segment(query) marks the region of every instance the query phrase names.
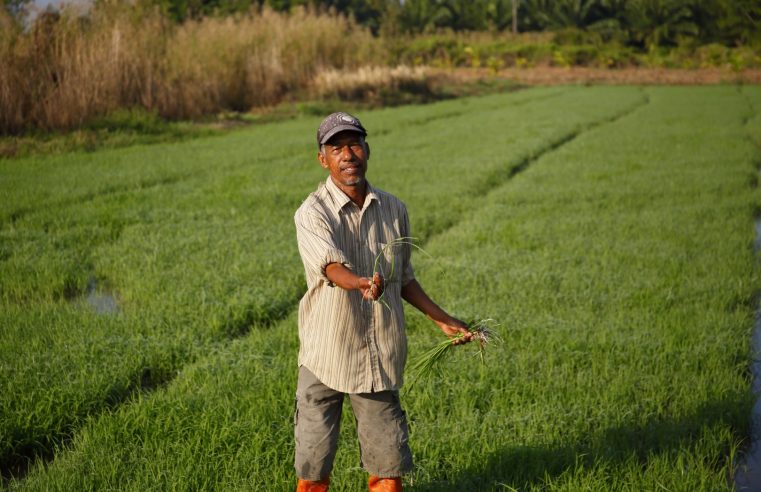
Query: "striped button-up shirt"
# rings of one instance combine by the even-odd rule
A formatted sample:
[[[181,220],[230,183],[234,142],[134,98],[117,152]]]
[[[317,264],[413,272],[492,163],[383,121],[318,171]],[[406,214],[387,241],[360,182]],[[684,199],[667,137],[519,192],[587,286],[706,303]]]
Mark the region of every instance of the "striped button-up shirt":
[[[410,258],[411,248],[405,244],[384,248],[393,241],[409,236],[409,221],[405,205],[395,197],[367,184],[367,193],[363,207],[358,207],[329,177],[304,202],[295,214],[298,246],[305,270],[307,291],[299,303],[299,330],[300,346],[298,362],[310,370],[327,386],[341,392],[356,393],[399,389],[403,381],[403,371],[407,354],[407,345],[401,295],[401,287],[414,278]],[[381,302],[364,301],[358,289],[349,291],[333,285],[326,276],[325,269],[329,263],[342,263],[359,276],[372,277],[377,258],[377,268],[386,278],[386,287]]]

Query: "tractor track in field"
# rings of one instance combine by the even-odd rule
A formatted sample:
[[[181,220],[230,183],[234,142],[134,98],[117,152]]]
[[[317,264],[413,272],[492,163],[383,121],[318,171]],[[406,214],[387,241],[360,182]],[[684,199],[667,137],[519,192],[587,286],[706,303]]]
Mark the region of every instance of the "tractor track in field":
[[[41,202],[37,207],[21,207],[5,215],[2,220],[5,225],[9,224],[12,225],[22,218],[43,209],[50,208],[57,208],[81,205],[94,200],[111,196],[116,196],[122,193],[133,192],[136,190],[141,190],[145,191],[164,186],[170,186],[178,183],[192,176],[192,173],[178,176],[171,176],[160,178],[141,181],[130,185],[117,185],[109,186],[103,189],[64,199],[47,202]]]
[[[572,142],[582,135],[607,124],[612,124],[632,114],[650,103],[650,98],[646,91],[641,90],[642,100],[623,110],[613,115],[579,127],[575,130],[561,136],[535,153],[531,153],[513,164],[508,164],[488,174],[467,192],[476,196],[484,196],[493,192],[527,169],[538,160]],[[467,215],[462,214],[442,227],[431,229],[421,242],[425,244],[435,237],[445,233],[459,224]]]
[[[64,432],[49,434],[44,438],[51,444],[44,446],[36,442],[25,445],[4,456],[0,456],[0,489],[4,489],[13,481],[23,481],[32,468],[39,463],[46,466],[54,461],[57,454],[66,451],[70,446],[77,432],[81,427],[81,423],[68,427],[64,426]],[[132,388],[125,392],[117,391],[110,392],[104,405],[97,411],[87,415],[87,419],[96,418],[102,414],[113,411],[119,407],[133,401],[136,396],[149,394],[170,384],[174,377],[154,376],[150,368],[146,367],[132,377],[133,383]]]
[[[103,414],[131,404],[135,401],[137,396],[145,397],[168,386],[186,367],[195,363],[203,357],[200,353],[171,371],[156,371],[154,367],[146,366],[130,375],[130,384],[126,391],[115,391],[109,394],[104,405],[95,411],[88,413],[86,419],[80,418],[72,425],[62,425],[62,432],[47,435],[40,438],[52,445],[29,444],[4,455],[0,455],[0,489],[4,488],[12,481],[22,481],[37,462],[46,466],[54,461],[58,453],[65,452],[85,420],[96,419]],[[226,345],[237,339],[247,336],[255,328],[271,328],[287,318],[298,305],[302,293],[272,302],[263,311],[253,315],[256,310],[254,305],[243,318],[235,318],[231,313],[218,336],[217,344]],[[79,303],[83,309],[89,309],[101,316],[115,316],[120,314],[119,301],[115,294],[107,290],[100,290],[94,274],[90,279],[86,290],[78,293],[68,301]]]
[[[205,172],[195,172],[146,180],[128,185],[112,185],[99,190],[60,200],[55,200],[48,202],[42,202],[36,207],[20,207],[3,215],[0,223],[13,225],[19,220],[42,209],[54,207],[58,208],[79,205],[98,199],[138,190],[146,191],[163,186],[171,186],[195,177],[202,176]],[[389,134],[404,128],[419,126],[424,126],[435,121],[459,117],[469,112],[467,108],[460,110],[455,110],[432,116],[414,119],[404,123],[393,129],[387,129],[374,132],[375,137]],[[559,91],[552,93],[524,99],[515,103],[510,107],[519,107],[530,103],[560,97],[565,91]]]
[[[650,100],[649,96],[646,92],[642,91],[643,100],[638,103],[622,111],[607,118],[582,126],[551,143],[536,154],[532,154],[524,158],[515,165],[506,168],[489,175],[483,186],[478,188],[488,193],[492,191],[525,170],[544,156],[572,142],[581,136],[593,130],[608,124],[612,124],[630,115],[639,109],[649,104]]]
[[[448,119],[460,117],[470,112],[470,108],[466,108],[458,109],[434,115],[409,120],[400,124],[392,129],[390,128],[383,129],[373,132],[373,137],[380,136],[384,136],[403,129],[411,128],[420,126],[424,126],[433,122]],[[565,93],[565,91],[558,91],[548,94],[539,95],[518,101],[511,105],[510,108],[520,107],[526,104],[533,103],[559,97]],[[493,108],[491,110],[498,110],[502,108]]]
[[[528,155],[489,174],[474,187],[473,193],[482,196],[493,192],[546,155],[559,149],[591,131],[604,125],[611,124],[630,115],[651,102],[648,94],[642,89],[642,97],[640,101],[612,115],[579,127],[561,136],[536,152]],[[12,480],[23,480],[35,461],[39,460],[46,465],[53,462],[60,451],[66,448],[80,428],[75,426],[63,435],[49,436],[54,441],[60,443],[59,452],[49,449],[31,449],[0,458],[0,471],[1,483],[5,485]],[[246,336],[253,327],[271,327],[286,319],[298,305],[300,297],[296,296],[275,303],[266,312],[264,317],[246,318],[230,322],[224,331],[228,343],[236,339]],[[197,361],[190,361],[175,371],[172,376],[154,380],[150,373],[150,368],[144,368],[139,377],[140,382],[130,392],[117,398],[110,404],[91,414],[89,418],[96,418],[107,411],[111,412],[124,405],[130,405],[135,394],[148,395],[169,385],[182,369]],[[175,184],[192,175],[157,180],[149,185],[144,184],[125,187],[117,187],[87,196],[69,200],[65,205],[73,205],[91,200],[98,197],[128,191],[138,187],[144,188]],[[434,228],[420,242],[425,244],[463,222],[469,214],[461,214],[442,227]],[[416,124],[425,124],[431,121],[448,118],[454,118],[466,112],[451,112]],[[523,101],[519,105],[555,97],[563,91]],[[112,314],[110,309],[104,315]],[[55,206],[65,206],[56,202]]]
[[[45,208],[58,207],[65,207],[83,204],[97,199],[137,190],[145,191],[163,186],[170,186],[201,175],[205,174],[205,171],[196,171],[179,175],[150,179],[127,185],[116,185],[108,186],[100,190],[86,193],[72,197],[48,202],[44,201],[34,207],[21,207],[0,215],[0,225],[12,225],[24,217]],[[449,111],[441,114],[413,119],[403,123],[393,129],[385,129],[374,132],[374,136],[383,136],[405,128],[420,126],[424,126],[435,121],[459,117],[469,112],[469,108]],[[519,107],[527,104],[554,98],[561,96],[565,91],[560,90],[549,94],[539,95],[516,102],[510,107]]]
[[[41,436],[35,443],[22,446],[12,452],[0,456],[0,489],[4,488],[12,481],[22,481],[37,462],[46,466],[54,461],[58,453],[65,452],[85,421],[91,419],[97,419],[101,415],[132,404],[138,396],[145,397],[156,391],[166,388],[184,369],[202,359],[202,354],[196,354],[171,371],[157,371],[155,367],[145,366],[129,376],[131,382],[126,390],[113,391],[107,396],[103,406],[87,414],[86,419],[81,416],[70,425],[63,425],[61,432]],[[271,328],[287,318],[298,305],[301,296],[300,291],[289,297],[274,300],[263,310],[252,304],[243,317],[236,317],[230,312],[215,342],[220,346],[225,346],[235,340],[246,336],[255,328]],[[117,294],[98,286],[98,279],[92,271],[86,290],[73,292],[67,301],[79,304],[82,309],[89,309],[101,316],[118,316],[121,311]],[[40,441],[50,442],[50,445],[39,444]]]

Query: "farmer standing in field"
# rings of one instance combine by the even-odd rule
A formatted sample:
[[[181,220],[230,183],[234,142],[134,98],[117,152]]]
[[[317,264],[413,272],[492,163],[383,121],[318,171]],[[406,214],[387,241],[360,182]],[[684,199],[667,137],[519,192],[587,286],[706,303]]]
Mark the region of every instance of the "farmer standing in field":
[[[410,235],[406,206],[395,197],[370,185],[365,178],[370,149],[365,140],[367,132],[358,119],[340,111],[325,118],[317,131],[318,161],[329,173],[327,180],[308,196],[295,215],[299,251],[304,265],[308,289],[299,304],[299,374],[296,394],[295,433],[295,466],[298,477],[297,491],[327,491],[339,436],[339,425],[344,395],[348,393],[357,423],[362,465],[370,474],[368,485],[370,491],[402,491],[401,475],[412,468],[406,416],[400,405],[399,395],[407,351],[402,298],[424,313],[448,335],[463,334],[455,343],[465,343],[471,339],[466,324],[448,314],[430,299],[415,279],[410,259],[411,249],[407,243],[383,249],[385,245]],[[396,272],[387,279],[380,272]]]

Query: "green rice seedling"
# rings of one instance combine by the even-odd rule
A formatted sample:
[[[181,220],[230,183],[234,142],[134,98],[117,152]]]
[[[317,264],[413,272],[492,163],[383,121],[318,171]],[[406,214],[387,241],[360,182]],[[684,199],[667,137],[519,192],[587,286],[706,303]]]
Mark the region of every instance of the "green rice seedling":
[[[426,255],[430,257],[424,249],[413,242],[418,239],[414,237],[399,237],[386,244],[382,247],[380,252],[376,255],[373,266],[373,273],[372,278],[374,279],[376,274],[382,275],[384,279],[384,283],[394,280],[395,266],[395,255],[391,255],[390,270],[387,275],[383,270],[380,261],[381,257],[382,257],[393,251],[394,248],[399,246],[408,245],[415,248]],[[383,298],[385,294],[385,289],[380,297],[374,301],[382,304],[390,310],[390,307]]]
[[[437,364],[446,357],[452,347],[456,345],[456,341],[462,338],[464,334],[458,334],[457,336],[450,338],[439,343],[413,363],[413,371],[417,374],[415,380],[430,373]],[[476,341],[478,348],[477,354],[480,358],[482,363],[485,363],[485,348],[487,344],[503,341],[495,331],[494,327],[499,325],[493,318],[485,318],[471,321],[468,325],[468,329],[472,336],[472,341]],[[413,242],[417,239],[413,237],[399,237],[384,245],[376,256],[373,267],[373,279],[378,272],[383,275],[385,281],[393,281],[395,271],[395,256],[391,254],[390,270],[387,276],[382,270],[380,258],[390,252],[397,246],[408,245],[415,248],[430,258],[431,256],[422,248]],[[382,304],[390,310],[388,303],[383,298],[385,290],[378,299],[374,301]]]

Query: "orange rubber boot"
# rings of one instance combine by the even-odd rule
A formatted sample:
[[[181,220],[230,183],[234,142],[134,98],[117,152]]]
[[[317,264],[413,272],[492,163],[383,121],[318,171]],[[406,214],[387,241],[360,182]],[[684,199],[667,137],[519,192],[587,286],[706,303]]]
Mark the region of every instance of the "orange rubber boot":
[[[368,481],[368,488],[370,492],[402,492],[402,481],[400,477],[388,478],[381,478],[370,474]]]
[[[317,481],[312,481],[299,479],[297,486],[297,492],[327,492],[329,489],[330,480],[328,478],[323,480]]]

